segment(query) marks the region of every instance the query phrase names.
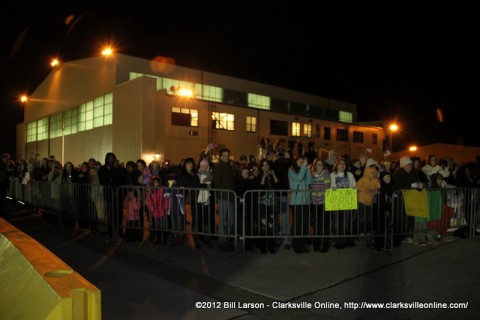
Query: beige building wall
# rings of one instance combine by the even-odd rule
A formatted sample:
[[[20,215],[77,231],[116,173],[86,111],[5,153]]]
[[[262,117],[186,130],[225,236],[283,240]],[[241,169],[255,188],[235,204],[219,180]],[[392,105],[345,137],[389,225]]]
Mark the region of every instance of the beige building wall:
[[[312,123],[312,136],[315,136],[316,125],[320,123],[321,133],[320,138],[312,138],[316,144],[317,151],[336,149],[341,154],[349,154],[356,159],[369,145],[373,150],[373,156],[381,157],[381,142],[384,138],[383,129],[378,127],[367,127],[283,113],[276,113],[253,108],[235,106],[168,95],[166,90],[157,91],[155,78],[143,77],[128,82],[129,72],[135,72],[154,75],[263,95],[270,95],[275,98],[327,108],[339,108],[353,113],[353,119],[356,120],[356,104],[324,98],[258,83],[122,55],[111,58],[93,58],[66,63],[49,75],[35,91],[25,110],[25,122],[17,127],[17,141],[19,153],[38,152],[43,156],[54,155],[63,162],[68,161],[79,164],[92,156],[103,163],[106,152],[114,152],[122,162],[142,158],[151,163],[155,154],[161,154],[160,160],[169,159],[176,163],[185,157],[190,156],[197,160],[200,152],[211,141],[222,147],[228,147],[236,160],[240,154],[259,154],[259,142],[261,137],[274,142],[279,139],[286,149],[288,139],[292,134],[291,122],[295,121],[303,124]],[[65,111],[113,91],[113,124],[64,137],[25,144],[25,123]],[[172,107],[178,107],[199,110],[199,127],[172,125]],[[235,114],[235,131],[212,129],[211,111]],[[288,122],[288,136],[270,136],[270,119]],[[246,132],[246,116],[257,116],[257,132]],[[336,142],[336,132],[338,128],[349,130],[349,142]],[[353,130],[364,131],[364,143],[353,142]],[[331,127],[331,140],[325,140],[323,133],[326,126]],[[371,141],[373,132],[378,134],[377,145]],[[309,138],[301,137],[306,150]]]
[[[53,70],[34,92],[25,107],[24,120],[26,123],[67,110],[86,101],[88,101],[112,91],[115,86],[115,60],[104,58],[92,58],[63,64],[61,68]]]

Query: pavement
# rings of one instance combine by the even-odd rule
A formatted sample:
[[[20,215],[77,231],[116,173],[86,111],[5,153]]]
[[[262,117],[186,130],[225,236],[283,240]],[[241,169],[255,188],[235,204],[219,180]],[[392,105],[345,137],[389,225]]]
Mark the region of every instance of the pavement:
[[[39,215],[27,214],[23,208],[9,203],[5,219],[42,244],[102,291],[102,319],[110,320],[163,319],[237,319],[242,320],[265,319],[433,319],[478,319],[480,310],[480,239],[456,239],[420,246],[404,243],[389,254],[376,252],[360,240],[356,246],[342,250],[332,249],[326,253],[313,252],[297,255],[291,250],[280,249],[276,254],[261,254],[259,250],[251,252],[220,252],[217,247],[196,249],[190,238],[182,248],[147,242],[128,243],[121,239],[113,243],[107,243],[105,237],[94,235],[83,229],[63,229],[53,226]],[[461,304],[467,308],[453,309]]]

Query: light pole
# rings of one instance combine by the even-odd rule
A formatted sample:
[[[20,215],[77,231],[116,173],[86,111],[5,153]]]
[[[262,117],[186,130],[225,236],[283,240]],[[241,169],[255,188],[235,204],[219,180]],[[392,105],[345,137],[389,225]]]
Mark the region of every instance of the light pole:
[[[393,136],[394,132],[398,130],[398,125],[394,123],[393,123],[389,126],[390,133],[389,142],[390,146],[390,150],[393,154]]]

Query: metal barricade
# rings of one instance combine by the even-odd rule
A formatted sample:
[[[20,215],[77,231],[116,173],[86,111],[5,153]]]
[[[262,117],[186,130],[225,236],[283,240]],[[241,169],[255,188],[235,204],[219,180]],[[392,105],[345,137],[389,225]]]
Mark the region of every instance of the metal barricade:
[[[398,246],[402,240],[406,239],[408,242],[425,243],[442,240],[452,234],[460,236],[473,238],[475,234],[475,226],[478,218],[479,206],[479,188],[444,188],[442,189],[426,189],[422,190],[412,189],[395,191],[393,195],[392,212],[392,242],[392,246]]]
[[[217,238],[220,246],[232,244],[236,247],[241,240],[243,249],[254,244],[262,248],[272,249],[282,243],[290,243],[295,247],[307,242],[320,250],[327,242],[341,247],[352,243],[352,239],[369,239],[370,244],[390,250],[410,236],[416,242],[435,241],[464,229],[469,238],[475,237],[477,227],[480,223],[480,188],[460,188],[424,189],[423,200],[412,203],[408,198],[408,193],[418,196],[418,190],[398,190],[393,193],[391,207],[380,209],[378,195],[374,196],[372,205],[366,206],[360,203],[355,210],[326,210],[324,203],[296,205],[291,202],[292,192],[308,194],[319,191],[305,190],[249,190],[239,198],[232,190],[162,187],[158,188],[122,186],[114,190],[109,186],[38,181],[25,185],[18,179],[10,179],[7,197],[52,216],[59,226],[86,228],[113,238],[124,237],[128,240],[148,240],[181,245],[187,236],[197,244],[202,240],[210,244],[212,239]],[[414,210],[423,210],[424,217],[410,213]]]
[[[213,189],[170,187],[123,186],[117,189],[115,198],[117,207],[114,219],[114,225],[118,236],[123,237],[128,241],[149,240],[153,242],[161,242],[172,245],[183,245],[187,235],[191,235],[196,246],[203,240],[210,243],[212,238],[218,238],[219,246],[231,243],[236,247],[238,238],[237,196],[233,191]]]
[[[292,245],[295,251],[303,251],[302,246],[309,242],[313,243],[314,250],[327,251],[331,242],[338,248],[355,245],[354,239],[365,238],[373,246],[374,244],[383,248],[387,246],[385,237],[387,216],[381,212],[378,203],[378,195],[374,196],[373,204],[366,206],[360,204],[357,209],[341,210],[326,210],[324,203],[313,203],[307,200],[302,204],[291,204],[292,192],[297,193],[309,194],[319,191],[305,190],[248,190],[242,197],[242,217],[244,248],[252,246],[255,242],[264,252],[267,247],[270,251],[274,251],[274,246],[282,241],[284,245]]]

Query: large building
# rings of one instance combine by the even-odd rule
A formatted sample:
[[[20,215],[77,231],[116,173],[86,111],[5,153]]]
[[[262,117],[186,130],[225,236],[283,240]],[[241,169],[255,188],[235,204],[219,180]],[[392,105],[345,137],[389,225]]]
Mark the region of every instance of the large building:
[[[78,164],[92,157],[102,162],[106,153],[113,151],[121,161],[135,160],[141,157],[147,161],[169,159],[175,163],[188,156],[196,158],[208,143],[218,144],[217,150],[227,146],[235,159],[241,154],[253,154],[260,157],[262,142],[281,143],[286,150],[289,139],[302,142],[305,147],[312,141],[319,155],[335,148],[341,155],[348,154],[353,160],[368,149],[372,151],[372,157],[381,158],[385,134],[383,128],[357,124],[357,105],[264,84],[182,67],[154,60],[147,60],[119,54],[107,57],[98,57],[64,63],[52,71],[33,93],[25,107],[24,122],[17,126],[17,148],[19,156],[36,152],[43,156],[54,155],[63,162],[69,161]]]

